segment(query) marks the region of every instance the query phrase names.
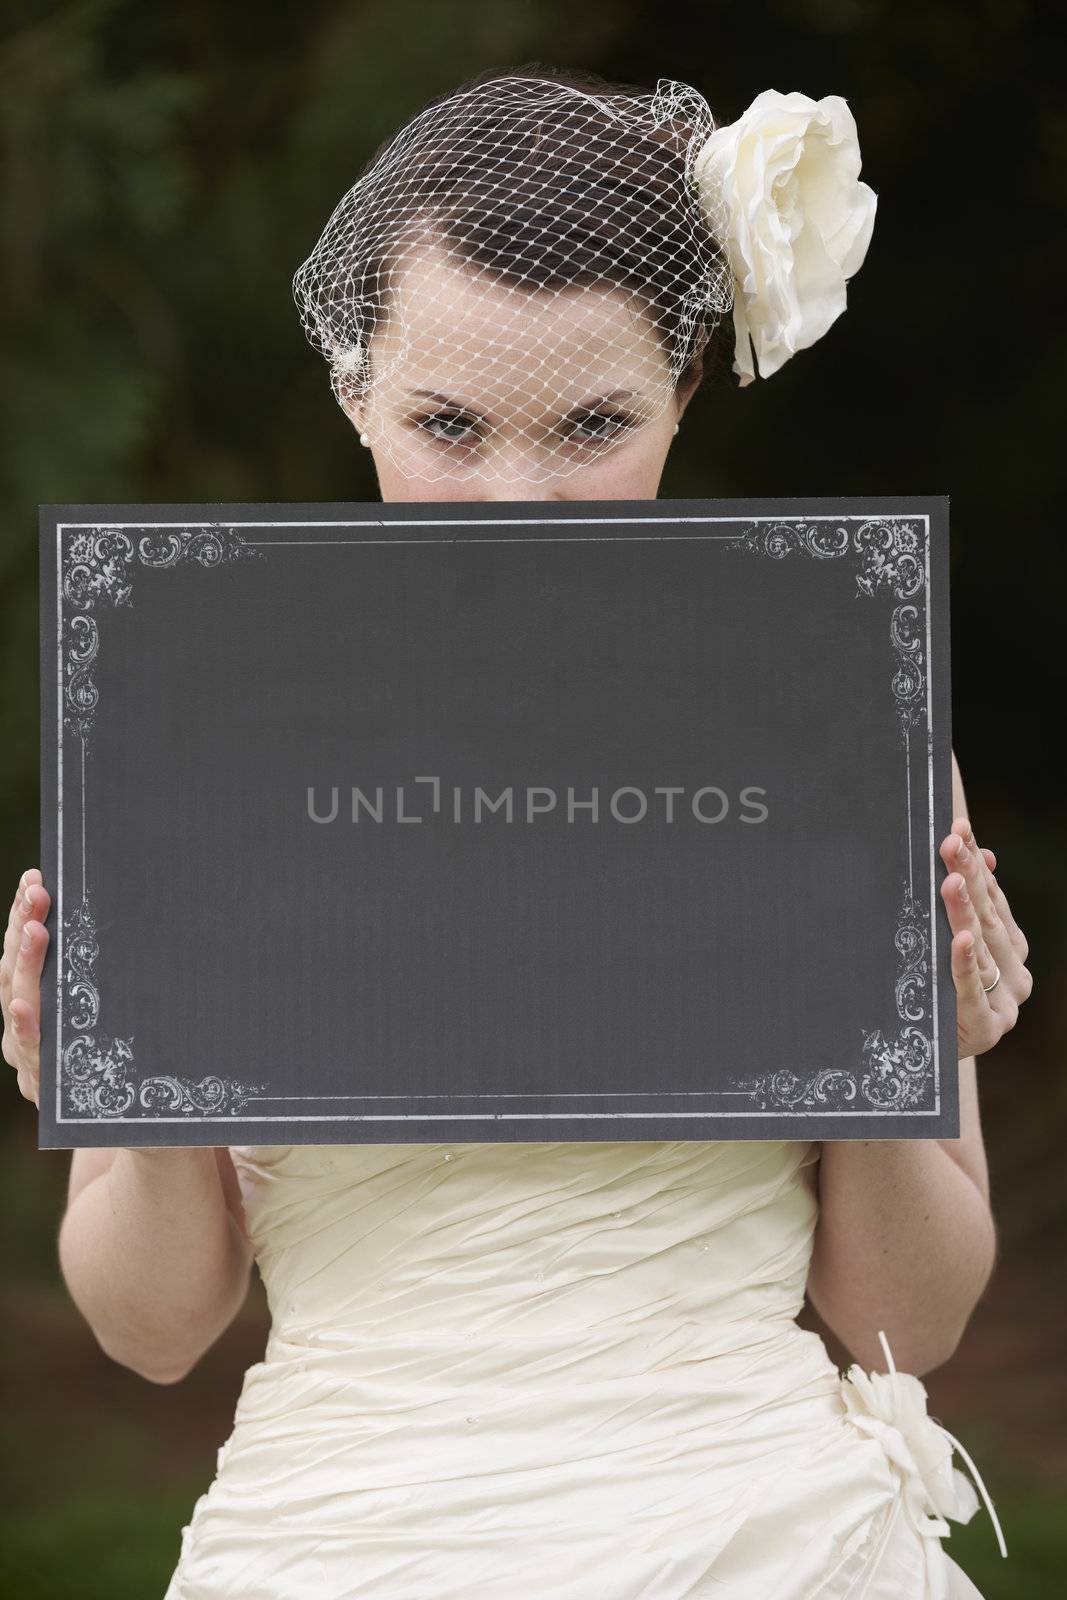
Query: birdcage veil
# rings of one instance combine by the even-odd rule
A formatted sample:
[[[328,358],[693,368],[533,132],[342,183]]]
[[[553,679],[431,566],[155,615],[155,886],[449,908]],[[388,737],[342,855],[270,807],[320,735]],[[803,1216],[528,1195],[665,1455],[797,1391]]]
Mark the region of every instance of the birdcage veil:
[[[364,441],[384,450],[401,473],[432,479],[504,476],[510,469],[508,451],[520,440],[531,480],[573,472],[619,442],[622,412],[606,404],[593,409],[626,346],[632,360],[636,339],[642,352],[639,404],[624,415],[629,431],[660,418],[733,304],[733,280],[722,242],[726,220],[692,185],[692,161],[717,125],[704,96],[684,83],[661,78],[653,92],[586,88],[550,77],[517,73],[478,79],[432,102],[389,140],[339,202],[292,284],[306,336],[329,361],[331,388],[345,410],[358,409]],[[423,373],[443,373],[416,415],[406,404],[412,356]],[[489,386],[494,406],[477,406]]]

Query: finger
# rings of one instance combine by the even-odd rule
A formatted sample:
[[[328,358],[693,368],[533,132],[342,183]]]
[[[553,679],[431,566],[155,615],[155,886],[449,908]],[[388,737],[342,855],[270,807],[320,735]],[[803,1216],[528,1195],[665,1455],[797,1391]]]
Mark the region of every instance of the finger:
[[[33,920],[45,924],[51,907],[51,896],[43,884],[35,882],[28,885],[23,897],[24,915],[22,926],[24,931],[27,920]]]
[[[974,1007],[979,1014],[988,1010],[988,999],[983,987],[976,958],[976,942],[973,935],[968,932],[953,937],[951,948],[951,968],[960,1004]]]
[[[13,907],[29,883],[42,881],[39,868],[31,867],[23,872],[17,885],[13,902]]]
[[[9,936],[14,928],[21,930],[17,947],[11,960],[5,951],[2,966],[6,969],[3,996],[4,1025],[2,1051],[4,1060],[35,1083],[39,1080],[39,1012],[40,972],[49,938],[47,931],[37,917],[47,915],[51,898],[40,882],[36,868],[24,875],[16,898],[17,909],[9,923]],[[20,1075],[20,1091],[26,1094]],[[37,1100],[35,1094],[26,1097]]]
[[[972,933],[962,933],[954,936],[951,947],[951,968],[957,995],[957,1024],[961,1055],[981,1052],[991,1047],[1000,1036],[999,1024],[989,1004],[989,997],[984,990],[976,958],[976,942]]]
[[[1015,919],[1003,890],[993,875],[997,865],[996,855],[989,847],[979,846],[979,855],[988,871],[986,880],[991,901],[1005,928],[1019,961],[1025,963],[1029,953],[1028,941]],[[956,841],[957,837],[974,844],[973,833],[966,818],[960,818],[954,822],[952,831],[943,843],[941,853],[950,871],[956,867]]]
[[[41,877],[38,869],[32,868],[22,875],[10,909],[7,927],[5,933],[3,958],[0,962],[0,998],[6,1000],[9,993],[19,944],[25,922],[36,908],[39,894],[48,894],[41,886]],[[47,913],[47,909],[42,909],[42,919]]]
[[[988,975],[984,981],[991,982],[998,968],[1013,977],[1017,976],[1019,960],[1016,948],[990,893],[990,872],[981,854],[969,823],[965,823],[965,832],[957,833],[955,823],[953,833],[959,840],[954,853],[954,869],[963,874],[976,919],[974,930],[982,935],[977,952],[980,970]]]
[[[1011,910],[1008,900],[996,878],[990,874],[989,885],[990,895],[1000,917],[1008,932],[1020,961],[1025,962],[1029,953],[1028,943]]]
[[[33,1036],[39,1033],[33,1024],[32,1013],[28,1013],[26,1003],[21,1000],[8,1009],[2,1039],[2,1051],[4,1061],[21,1073],[37,1071],[39,1063],[39,1044],[33,1044]]]
[[[31,1102],[39,1108],[39,1081],[37,1077],[21,1068],[17,1074],[17,1083],[19,1091],[24,1098]]]
[[[964,835],[968,826],[966,819],[956,819],[949,834],[942,840],[940,847],[940,853],[945,865],[949,871],[960,870],[960,856],[962,848],[965,844]]]
[[[19,1043],[32,1043],[38,1029],[34,1005],[24,997],[20,996],[11,1000],[9,1007],[9,1021]]]
[[[985,942],[981,925],[976,915],[964,875],[958,871],[949,875],[942,883],[941,892],[954,937],[961,933],[968,933],[974,942],[975,952],[975,966],[984,983],[992,983],[996,975],[996,964]]]
[[[20,1055],[20,1045],[15,1025],[9,1014],[6,1018],[2,1036],[2,1050],[3,1060],[9,1065],[18,1070],[21,1066]]]
[[[6,949],[3,964],[5,969],[2,996],[5,1006],[21,992],[18,985],[19,959],[27,929],[31,923],[45,933],[45,944],[47,944],[47,931],[42,927],[51,905],[50,896],[42,884],[31,882],[21,896],[18,910],[11,932],[11,956],[9,961]]]
[[[962,837],[962,846],[957,855],[958,868],[966,874],[970,894],[988,941],[990,931],[1002,929],[1001,920],[993,904],[989,893],[990,871],[979,848],[970,823]]]
[[[26,890],[34,885],[39,885],[43,882],[39,869],[35,868],[29,868],[23,873],[19,880],[9,913],[8,929],[11,928],[19,911],[23,909]]]
[[[1011,911],[1008,901],[985,859],[985,852],[977,849],[977,842],[972,836],[970,846],[974,854],[974,876],[968,882],[989,945],[998,963],[1008,975],[1007,992],[997,991],[999,1009],[1009,1010],[1008,999],[1018,1000],[1028,997],[1032,987],[1032,979],[1024,964],[1029,951],[1028,944]]]
[[[16,958],[9,1007],[15,1005],[19,1019],[19,1037],[24,1047],[35,1046],[39,1039],[40,974],[49,940],[48,930],[38,921],[29,918],[25,923]]]

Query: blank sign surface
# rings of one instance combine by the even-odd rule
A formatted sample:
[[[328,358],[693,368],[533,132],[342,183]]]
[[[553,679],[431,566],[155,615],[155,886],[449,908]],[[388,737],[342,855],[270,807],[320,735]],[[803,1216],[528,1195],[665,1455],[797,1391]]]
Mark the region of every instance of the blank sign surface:
[[[918,499],[402,505],[52,506],[41,507],[42,865],[54,901],[43,989],[41,1139],[43,1146],[479,1140],[951,1137],[957,1130],[955,1011],[936,845],[951,824],[947,499]]]

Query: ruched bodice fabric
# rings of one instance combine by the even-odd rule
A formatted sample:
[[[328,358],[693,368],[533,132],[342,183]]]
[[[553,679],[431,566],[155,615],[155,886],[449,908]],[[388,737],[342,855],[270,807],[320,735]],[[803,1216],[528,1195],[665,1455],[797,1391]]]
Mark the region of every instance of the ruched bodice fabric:
[[[817,1215],[817,1145],[790,1141],[232,1147],[245,1209],[273,1320],[264,1359],[249,1367],[214,1481],[196,1503],[165,1600],[708,1600],[889,1600],[978,1596],[942,1547],[934,1516],[923,1517],[924,1487],[843,1399],[843,1381],[818,1337],[797,1327]],[[961,1483],[960,1515],[972,1512]]]

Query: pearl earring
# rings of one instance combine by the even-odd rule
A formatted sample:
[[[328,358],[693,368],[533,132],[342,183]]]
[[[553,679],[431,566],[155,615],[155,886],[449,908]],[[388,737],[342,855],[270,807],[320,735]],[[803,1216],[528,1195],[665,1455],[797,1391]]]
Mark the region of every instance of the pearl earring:
[[[676,436],[680,429],[680,424],[676,423],[673,431]]]
[[[369,437],[366,432],[362,432],[359,437],[360,444],[365,447],[369,447]]]

